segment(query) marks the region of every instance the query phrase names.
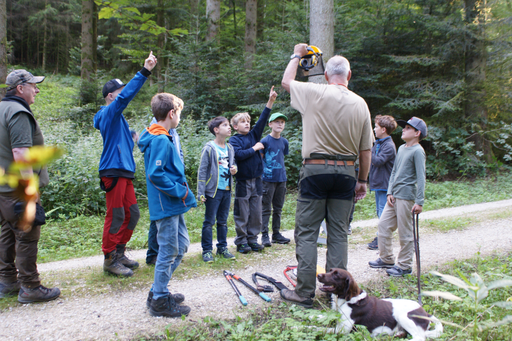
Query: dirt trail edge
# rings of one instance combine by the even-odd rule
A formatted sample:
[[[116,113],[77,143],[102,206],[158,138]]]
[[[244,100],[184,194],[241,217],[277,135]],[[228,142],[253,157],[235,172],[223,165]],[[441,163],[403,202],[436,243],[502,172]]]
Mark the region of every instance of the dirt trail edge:
[[[182,280],[173,279],[170,286],[174,292],[180,292],[186,295],[185,303],[192,308],[192,312],[186,320],[151,317],[146,309],[145,302],[149,288],[141,290],[137,289],[120,293],[108,292],[77,298],[66,296],[61,297],[55,301],[42,304],[19,305],[0,312],[0,340],[128,340],[139,336],[162,333],[166,325],[181,325],[198,321],[207,316],[218,318],[231,318],[237,315],[242,316],[256,308],[280,302],[279,293],[269,293],[273,303],[267,303],[244,287],[239,286],[249,305],[243,308],[222,274],[212,271],[198,278]],[[429,267],[456,259],[472,258],[478,251],[482,255],[512,250],[512,217],[476,224],[464,230],[420,235],[420,244],[422,267],[424,273]],[[272,276],[288,284],[281,273],[287,265],[296,263],[293,247],[286,247],[280,252],[281,256],[266,258],[264,253],[250,255],[254,260],[253,264],[241,270],[237,270],[237,274],[249,281],[253,272],[258,271]],[[377,258],[379,253],[367,249],[365,243],[355,243],[351,240],[348,268],[358,282],[364,283],[372,278],[387,276],[384,271],[369,268],[367,262]],[[420,220],[464,215],[487,211],[508,210],[512,209],[512,200],[472,205],[426,212],[420,215]],[[98,256],[41,264],[38,268],[45,278],[49,278],[57,272],[92,267],[100,271],[103,260],[103,256]],[[354,227],[369,227],[377,225],[377,219],[352,223]],[[145,250],[131,252],[131,256],[140,261],[144,260]],[[319,248],[318,264],[325,264],[325,248]],[[188,253],[200,252],[200,244],[192,244]],[[285,231],[287,237],[293,237],[293,231]],[[395,252],[399,249],[395,238]],[[234,243],[230,239],[229,246]]]

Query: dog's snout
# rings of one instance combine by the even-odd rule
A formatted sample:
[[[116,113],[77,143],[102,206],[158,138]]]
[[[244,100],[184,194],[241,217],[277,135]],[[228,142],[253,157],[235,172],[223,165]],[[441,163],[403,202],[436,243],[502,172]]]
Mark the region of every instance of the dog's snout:
[[[319,280],[323,280],[325,276],[325,274],[318,274],[317,276]]]

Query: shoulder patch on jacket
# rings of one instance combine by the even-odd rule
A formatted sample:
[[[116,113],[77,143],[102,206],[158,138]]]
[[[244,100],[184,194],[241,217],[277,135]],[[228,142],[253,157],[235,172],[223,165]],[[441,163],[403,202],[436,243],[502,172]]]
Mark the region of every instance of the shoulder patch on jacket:
[[[161,166],[162,165],[162,161],[160,160],[156,160],[156,166]]]

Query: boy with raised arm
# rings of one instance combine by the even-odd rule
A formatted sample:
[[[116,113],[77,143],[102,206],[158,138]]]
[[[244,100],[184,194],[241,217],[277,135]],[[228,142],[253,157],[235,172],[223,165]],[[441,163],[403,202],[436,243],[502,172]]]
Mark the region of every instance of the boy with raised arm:
[[[258,235],[261,231],[262,219],[262,179],[263,169],[262,160],[260,152],[264,147],[260,140],[268,119],[273,104],[277,96],[272,85],[267,104],[255,126],[251,131],[250,126],[251,116],[247,113],[238,113],[231,120],[231,124],[238,133],[229,139],[229,143],[233,146],[235,153],[235,157],[238,167],[238,171],[235,176],[237,181],[235,190],[234,213],[233,212],[235,222],[237,235],[235,239],[235,243],[237,247],[237,251],[241,253],[248,253],[252,251],[259,252],[265,247],[258,243]]]

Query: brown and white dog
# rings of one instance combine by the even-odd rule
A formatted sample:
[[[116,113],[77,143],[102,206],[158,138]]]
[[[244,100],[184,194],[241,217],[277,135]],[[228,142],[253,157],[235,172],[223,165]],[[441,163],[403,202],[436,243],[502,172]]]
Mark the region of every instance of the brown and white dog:
[[[416,301],[402,299],[380,299],[368,296],[366,292],[360,289],[351,275],[348,271],[334,268],[328,273],[318,275],[318,280],[325,285],[319,289],[325,292],[333,294],[332,309],[341,312],[341,317],[335,328],[330,328],[327,332],[349,334],[355,325],[362,325],[366,327],[373,337],[382,334],[394,335],[398,337],[404,337],[409,333],[414,341],[423,341],[427,338],[437,338],[443,333],[443,327],[439,320],[425,311]],[[431,321],[435,322],[435,330],[428,330]]]

